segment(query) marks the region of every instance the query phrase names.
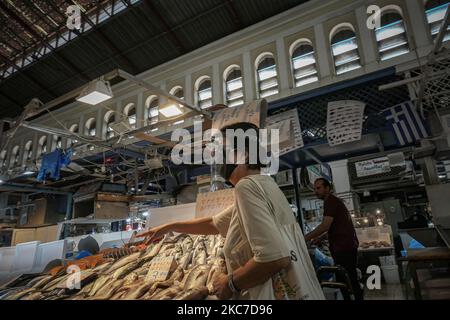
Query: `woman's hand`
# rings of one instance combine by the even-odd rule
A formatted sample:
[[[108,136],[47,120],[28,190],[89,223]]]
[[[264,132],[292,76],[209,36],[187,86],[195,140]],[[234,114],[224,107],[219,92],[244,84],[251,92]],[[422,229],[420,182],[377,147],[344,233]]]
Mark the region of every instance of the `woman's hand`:
[[[153,240],[161,237],[171,230],[168,227],[168,225],[162,225],[164,226],[155,227],[146,231],[140,233],[135,236],[138,237],[144,237],[146,238],[146,242],[147,244],[151,242]]]
[[[228,276],[224,273],[217,276],[213,283],[213,293],[221,300],[227,300],[231,298],[232,298],[233,294],[231,290],[228,285]]]

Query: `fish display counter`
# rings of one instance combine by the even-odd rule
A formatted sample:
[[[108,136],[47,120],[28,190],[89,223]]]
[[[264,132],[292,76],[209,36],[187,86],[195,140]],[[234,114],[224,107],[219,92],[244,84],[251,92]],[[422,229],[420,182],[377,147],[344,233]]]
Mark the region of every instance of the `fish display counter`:
[[[219,274],[227,272],[223,251],[224,240],[220,235],[202,236],[193,236],[185,234],[175,235],[171,234],[158,241],[147,245],[142,242],[129,245],[125,248],[102,251],[97,255],[70,262],[65,265],[53,268],[48,273],[36,275],[23,281],[17,281],[6,285],[0,289],[0,300],[6,300],[173,300],[188,300],[217,299],[212,294],[212,285],[215,279]]]

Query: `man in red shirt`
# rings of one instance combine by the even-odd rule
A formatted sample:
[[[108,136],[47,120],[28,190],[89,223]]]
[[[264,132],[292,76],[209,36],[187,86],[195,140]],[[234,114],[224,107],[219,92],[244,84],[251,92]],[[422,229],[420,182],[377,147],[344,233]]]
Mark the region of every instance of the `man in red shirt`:
[[[323,178],[320,178],[315,181],[314,186],[315,193],[318,198],[324,200],[324,215],[322,223],[314,230],[305,236],[305,240],[317,243],[326,235],[328,235],[331,254],[336,265],[339,265],[347,271],[352,285],[356,300],[363,300],[363,294],[357,278],[357,250],[359,245],[355,229],[352,222],[351,217],[343,201],[331,193],[331,185],[329,181]]]

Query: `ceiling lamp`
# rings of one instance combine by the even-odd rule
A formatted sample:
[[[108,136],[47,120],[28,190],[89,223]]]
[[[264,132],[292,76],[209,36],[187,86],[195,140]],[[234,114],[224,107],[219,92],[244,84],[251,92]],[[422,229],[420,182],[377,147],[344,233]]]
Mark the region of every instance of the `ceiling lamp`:
[[[159,113],[161,113],[164,117],[169,118],[175,117],[183,114],[183,111],[182,111],[177,103],[170,102],[165,105],[159,108]]]
[[[111,99],[113,96],[112,90],[109,82],[101,80],[95,80],[90,82],[87,87],[83,89],[83,90],[76,100],[85,103],[92,105],[96,105],[107,100]]]

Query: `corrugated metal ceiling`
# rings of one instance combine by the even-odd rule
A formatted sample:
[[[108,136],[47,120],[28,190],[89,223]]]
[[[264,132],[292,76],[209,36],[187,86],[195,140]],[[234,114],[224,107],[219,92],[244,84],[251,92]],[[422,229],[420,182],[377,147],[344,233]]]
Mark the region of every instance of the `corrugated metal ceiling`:
[[[18,116],[24,107],[34,96],[46,102],[85,84],[89,79],[93,79],[116,68],[121,68],[134,74],[139,73],[180,56],[237,31],[303,3],[308,0],[176,0],[108,1],[14,1],[6,0],[0,7],[0,27],[2,31],[0,38],[0,67],[4,68],[15,62],[18,54],[41,43],[43,38],[55,39],[51,37],[64,27],[66,22],[63,15],[68,5],[75,3],[80,3],[87,12],[102,13],[101,8],[110,5],[129,5],[126,9],[108,19],[94,28],[84,33],[55,50],[0,81],[0,118]],[[35,5],[48,15],[39,14]]]

